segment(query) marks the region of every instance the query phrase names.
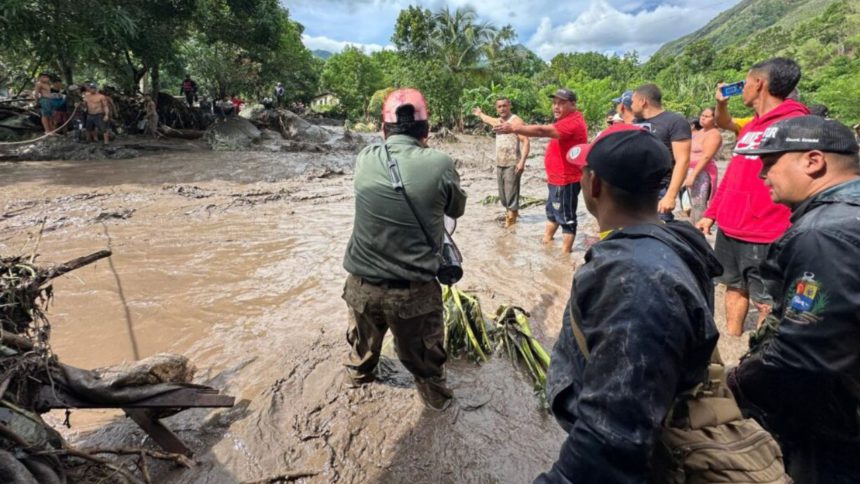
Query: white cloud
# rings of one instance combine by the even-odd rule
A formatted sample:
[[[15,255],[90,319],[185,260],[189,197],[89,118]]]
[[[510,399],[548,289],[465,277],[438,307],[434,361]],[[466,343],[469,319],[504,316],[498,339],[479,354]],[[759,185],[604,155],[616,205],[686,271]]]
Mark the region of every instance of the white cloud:
[[[370,53],[390,48],[392,46],[384,46],[377,44],[369,43],[365,44],[353,42],[336,40],[323,36],[311,36],[303,33],[302,40],[305,46],[311,50],[323,50],[334,53],[338,53],[348,46],[354,46],[360,48],[366,53]]]
[[[501,26],[510,23],[519,35],[519,41],[548,61],[558,52],[595,51],[606,53],[620,53],[634,49],[646,58],[664,43],[691,32],[702,26],[721,11],[731,7],[740,0],[712,0],[708,3],[697,0],[577,0],[573,1],[539,0],[516,2],[504,0],[281,0],[294,18],[306,26],[304,41],[307,46],[337,52],[348,44],[363,46],[368,52],[388,47],[397,16],[401,10],[414,3],[433,12],[445,7],[453,9],[470,5],[475,8],[480,19]]]
[[[661,5],[651,10],[641,10],[634,12],[621,11],[604,0],[598,0],[591,3],[588,8],[571,21],[555,26],[549,17],[543,17],[539,26],[526,44],[544,59],[549,59],[560,52],[572,52],[595,51],[605,53],[619,53],[635,50],[645,57],[649,56],[664,43],[682,36],[703,25],[716,15],[717,11],[703,8],[699,5]]]

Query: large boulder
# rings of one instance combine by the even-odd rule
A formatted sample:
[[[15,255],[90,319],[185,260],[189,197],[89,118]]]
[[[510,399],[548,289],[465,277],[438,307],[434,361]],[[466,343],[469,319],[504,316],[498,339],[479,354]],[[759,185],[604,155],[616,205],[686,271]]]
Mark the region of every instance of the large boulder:
[[[305,142],[318,143],[325,143],[331,140],[333,133],[319,126],[310,123],[294,113],[284,109],[277,110],[276,120],[279,130],[285,139]]]
[[[233,151],[247,149],[261,138],[261,131],[249,121],[244,118],[234,116],[226,119],[225,121],[216,123],[209,127],[204,134],[204,138],[213,150],[220,151]]]

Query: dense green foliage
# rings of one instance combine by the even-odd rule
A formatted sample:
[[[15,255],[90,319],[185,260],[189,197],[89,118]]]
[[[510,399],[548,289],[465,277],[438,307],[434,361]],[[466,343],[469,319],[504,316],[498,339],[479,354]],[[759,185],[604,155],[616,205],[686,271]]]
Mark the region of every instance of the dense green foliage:
[[[277,0],[75,0],[6,0],[0,14],[0,87],[29,88],[36,73],[45,69],[57,73],[68,82],[91,79],[108,82],[134,92],[143,80],[175,92],[182,75],[188,71],[209,94],[236,94],[259,98],[270,94],[275,81],[286,83],[288,100],[306,100],[323,91],[330,91],[342,101],[333,109],[353,120],[377,120],[384,90],[399,87],[416,87],[426,94],[433,124],[460,127],[481,125],[470,113],[475,105],[492,114],[494,101],[502,95],[512,100],[515,112],[530,122],[551,122],[549,94],[562,85],[578,91],[579,105],[592,129],[601,126],[614,96],[649,81],[662,87],[666,107],[691,117],[712,103],[715,83],[740,80],[753,63],[778,55],[796,59],[802,65],[801,101],[829,105],[832,115],[848,123],[860,122],[860,104],[853,99],[860,90],[860,5],[851,0],[743,0],[698,31],[666,45],[643,64],[635,52],[616,57],[593,52],[559,54],[547,63],[516,41],[517,33],[509,26],[496,26],[480,20],[472,8],[430,10],[413,6],[400,11],[391,40],[395,50],[368,53],[352,47],[323,60],[314,56],[301,42],[302,26],[292,20]],[[735,97],[729,105],[736,116],[750,113]]]
[[[502,96],[512,99],[514,111],[530,122],[551,122],[549,94],[562,85],[576,90],[580,99],[578,106],[593,129],[600,127],[614,97],[645,82],[654,82],[663,89],[665,106],[692,118],[703,108],[713,104],[715,83],[742,80],[751,65],[774,55],[794,58],[802,65],[801,100],[808,104],[821,103],[828,105],[833,115],[848,123],[860,122],[860,105],[848,93],[860,93],[860,7],[849,0],[745,0],[681,42],[672,42],[643,64],[635,52],[619,56],[608,56],[593,52],[559,54],[546,64],[522,45],[515,44],[516,34],[509,26],[499,28],[479,21],[471,9],[433,11],[413,6],[400,12],[391,40],[397,50],[380,52],[362,58],[379,66],[383,87],[415,86],[427,96],[433,123],[451,126],[479,125],[469,113],[476,105],[491,114],[495,100]],[[328,65],[325,72],[334,94],[367,104],[381,86],[368,84],[359,95],[350,71]],[[733,98],[729,106],[735,115],[750,114],[739,98]],[[366,111],[372,120],[378,116],[379,98]],[[365,111],[357,106],[348,109],[351,116]],[[334,87],[338,77],[344,77],[343,88]],[[799,15],[801,10],[815,15]]]
[[[673,108],[690,113],[696,108],[712,101],[713,83],[722,80],[727,82],[742,79],[749,66],[758,61],[775,56],[783,56],[795,59],[801,66],[803,74],[799,87],[801,100],[807,104],[823,103],[829,107],[831,114],[847,123],[860,122],[860,111],[851,95],[860,87],[860,9],[856,3],[849,0],[833,1],[819,14],[798,22],[790,28],[777,25],[755,32],[733,44],[720,49],[704,39],[688,45],[681,56],[655,54],[644,67],[646,71],[651,67],[654,73],[650,78],[665,87]],[[734,112],[747,112],[738,99],[733,99],[731,106]]]
[[[276,81],[284,82],[288,98],[306,100],[316,94],[321,63],[302,45],[301,38],[302,26],[291,20],[287,11],[275,0],[74,0],[6,0],[0,12],[0,62],[0,87],[7,84],[15,92],[30,85],[36,74],[43,71],[56,73],[67,83],[89,80],[105,81],[127,92],[138,91],[141,82],[170,91],[178,91],[179,82],[186,72],[196,78],[203,92],[215,95],[230,93],[259,96],[269,94]]]
[[[353,119],[367,116],[365,111],[370,95],[385,86],[381,69],[371,58],[355,47],[347,47],[344,51],[329,58],[322,73],[321,80],[321,86],[323,90],[336,93],[340,102],[339,107]]]
[[[703,27],[695,32],[665,44],[657,53],[664,55],[677,55],[682,53],[689,44],[701,40],[706,40],[717,49],[735,44],[749,36],[754,35],[767,28],[777,26],[789,29],[806,20],[822,13],[834,0],[742,0],[736,5],[720,14]]]

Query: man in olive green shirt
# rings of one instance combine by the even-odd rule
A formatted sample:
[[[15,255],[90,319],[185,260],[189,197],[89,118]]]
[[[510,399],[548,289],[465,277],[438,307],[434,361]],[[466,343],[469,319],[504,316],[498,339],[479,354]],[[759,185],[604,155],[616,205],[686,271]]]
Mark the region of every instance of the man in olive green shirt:
[[[358,155],[354,169],[355,213],[353,232],[346,251],[343,266],[349,272],[343,296],[350,310],[350,325],[347,336],[352,352],[346,365],[348,377],[356,386],[373,381],[373,371],[378,363],[385,333],[391,328],[397,354],[404,365],[415,377],[419,395],[428,407],[439,410],[446,408],[452,396],[444,381],[445,350],[441,288],[435,277],[441,261],[421,227],[421,223],[439,248],[442,244],[445,214],[455,219],[464,213],[466,196],[459,185],[459,176],[450,157],[425,145],[429,131],[426,104],[421,93],[413,89],[402,89],[389,94],[383,106],[383,130],[385,145],[368,146]],[[404,190],[415,209],[414,214],[401,192],[395,190],[389,172],[388,156],[397,161]]]

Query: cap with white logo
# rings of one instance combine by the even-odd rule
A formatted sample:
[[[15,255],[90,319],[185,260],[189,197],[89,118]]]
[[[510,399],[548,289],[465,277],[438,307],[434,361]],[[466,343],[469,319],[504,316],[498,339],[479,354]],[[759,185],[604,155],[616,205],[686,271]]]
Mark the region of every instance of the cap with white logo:
[[[852,131],[846,126],[837,121],[810,115],[791,118],[780,121],[767,128],[758,147],[738,149],[734,153],[741,155],[757,155],[774,154],[788,152],[800,152],[817,150],[824,152],[849,154],[858,153],[858,144]]]

